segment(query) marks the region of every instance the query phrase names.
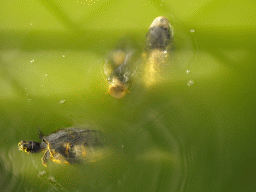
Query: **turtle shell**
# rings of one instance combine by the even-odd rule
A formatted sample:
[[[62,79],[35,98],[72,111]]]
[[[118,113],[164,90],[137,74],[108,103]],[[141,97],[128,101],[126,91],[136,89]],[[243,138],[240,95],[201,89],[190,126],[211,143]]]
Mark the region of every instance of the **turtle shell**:
[[[102,132],[94,130],[87,130],[72,128],[67,128],[69,129],[64,129],[52,134],[48,136],[43,137],[42,140],[41,147],[47,149],[45,154],[42,160],[44,165],[48,157],[53,161],[60,163],[77,163],[86,157],[91,150],[96,147],[100,147],[104,146],[103,140],[104,140]]]

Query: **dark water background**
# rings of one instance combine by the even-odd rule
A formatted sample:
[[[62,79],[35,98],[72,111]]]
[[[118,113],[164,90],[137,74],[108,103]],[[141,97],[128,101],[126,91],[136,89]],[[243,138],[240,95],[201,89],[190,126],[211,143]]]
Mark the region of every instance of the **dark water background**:
[[[1,1],[0,6],[0,131],[0,191],[7,191],[203,191],[256,191],[255,142],[255,34],[256,30],[255,1],[242,2],[238,1],[193,1],[173,2],[164,0],[156,1],[108,1],[98,0],[77,2],[72,0],[65,1],[26,0],[22,1]],[[147,31],[154,18],[161,15],[168,17],[174,28],[173,48],[167,70],[162,74],[163,78],[156,86],[146,88],[140,80],[140,73],[126,97],[119,101],[107,95],[107,83],[102,75],[104,60],[120,39],[131,39],[135,52],[142,52]],[[108,135],[108,146],[92,155],[88,161],[79,165],[56,164],[51,161],[46,169],[41,163],[42,154],[29,155],[19,151],[17,145],[20,140],[38,140],[37,128],[48,134],[61,127],[82,126],[102,131]]]

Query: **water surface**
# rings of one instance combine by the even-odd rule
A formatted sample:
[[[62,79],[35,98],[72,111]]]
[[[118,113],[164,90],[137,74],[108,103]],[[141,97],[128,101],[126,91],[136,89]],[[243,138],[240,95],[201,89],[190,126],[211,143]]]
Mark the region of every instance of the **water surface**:
[[[237,21],[237,25],[231,21],[236,4],[226,10],[223,17],[215,16],[219,23],[212,19],[212,10],[218,10],[223,14],[224,4],[218,9],[219,1],[201,1],[192,6],[191,2],[175,3],[171,4],[165,1],[135,1],[111,3],[107,1],[91,1],[96,6],[74,1],[62,3],[55,1],[42,1],[37,2],[23,1],[24,3],[4,2],[1,9],[5,18],[0,20],[1,45],[0,58],[0,117],[1,137],[0,168],[1,174],[0,185],[1,191],[238,191],[255,191],[255,147],[254,143],[255,107],[255,68],[254,64],[255,58],[255,29],[249,19],[246,26],[241,27],[241,19]],[[121,39],[131,39],[135,52],[143,52],[146,33],[153,19],[161,14],[168,17],[174,28],[173,48],[168,61],[162,72],[162,79],[154,86],[146,88],[141,80],[141,74],[139,68],[129,93],[119,101],[107,94],[108,85],[102,72],[105,59]],[[42,154],[26,154],[18,150],[17,144],[21,140],[38,140],[37,128],[48,134],[60,128],[71,126],[83,126],[102,131],[108,136],[107,147],[95,154],[90,161],[81,164],[69,165],[50,162],[47,168],[41,164]],[[240,10],[248,10],[243,17],[248,18],[253,12],[245,5],[241,5]],[[135,10],[131,17],[130,8]]]

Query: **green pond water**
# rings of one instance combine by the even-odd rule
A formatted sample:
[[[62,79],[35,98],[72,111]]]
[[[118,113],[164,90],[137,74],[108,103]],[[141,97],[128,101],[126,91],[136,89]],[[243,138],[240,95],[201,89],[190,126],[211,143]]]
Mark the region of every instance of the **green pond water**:
[[[206,0],[177,2],[164,0],[151,1],[145,0],[119,1],[99,0],[85,1],[67,0],[9,1],[5,0],[0,2],[0,177],[0,191],[137,191],[193,191],[256,191],[255,98],[255,72],[256,28],[255,1],[234,1]],[[162,74],[162,79],[155,86],[149,87],[143,86],[141,68],[137,68],[136,74],[129,92],[123,99],[115,99],[108,94],[108,85],[103,72],[103,66],[108,54],[122,41],[129,42],[136,54],[142,54],[145,44],[145,36],[151,23],[156,17],[163,15],[169,19],[174,29],[173,50],[168,53],[170,57]],[[107,136],[107,146],[91,155],[85,163],[71,165],[48,162],[48,167],[44,167],[41,162],[42,154],[27,154],[18,150],[18,143],[22,140],[32,140],[39,141],[37,129],[47,134],[61,128],[72,126],[86,127],[104,132]]]

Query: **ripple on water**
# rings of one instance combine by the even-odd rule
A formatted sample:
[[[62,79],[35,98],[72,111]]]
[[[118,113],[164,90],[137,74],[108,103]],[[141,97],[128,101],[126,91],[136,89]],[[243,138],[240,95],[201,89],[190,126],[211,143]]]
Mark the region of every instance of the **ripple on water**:
[[[48,167],[44,167],[41,162],[41,159],[44,153],[34,154],[29,154],[19,151],[17,146],[14,146],[7,151],[9,152],[1,152],[0,156],[1,168],[3,175],[6,180],[1,181],[5,183],[5,189],[12,191],[19,189],[22,191],[64,191],[84,189],[88,191],[103,191],[107,188],[114,188],[112,180],[118,180],[119,176],[132,165],[131,160],[126,156],[125,151],[129,148],[125,145],[118,144],[112,137],[109,137],[107,145],[105,148],[97,150],[91,150],[85,162],[80,164],[59,164],[49,161]]]
[[[41,171],[38,169],[43,169],[40,158],[42,154],[34,155],[24,153],[19,151],[17,146],[13,146],[8,152],[1,152],[0,156],[1,166],[3,171],[1,173],[6,180],[1,179],[1,182],[3,182],[4,190],[7,191],[36,191],[41,190],[45,191],[51,188],[56,188],[57,183],[52,182],[54,179],[49,180],[44,176],[48,174],[46,170]],[[48,183],[54,183],[54,185],[54,186],[50,184]]]
[[[165,113],[155,109],[148,109],[146,113],[141,118],[141,122],[135,127],[137,135],[134,139],[134,153],[136,154],[135,159],[138,164],[138,169],[142,170],[144,169],[148,171],[137,173],[148,179],[150,187],[153,191],[182,191],[186,185],[188,169],[187,162],[188,160],[185,151],[186,146],[183,134],[179,130],[172,128],[175,126],[171,126],[174,122],[170,116],[170,112],[168,109]],[[152,173],[149,175],[145,173],[151,172]]]
[[[21,187],[22,181],[20,181],[20,178],[15,174],[12,173],[16,173],[13,166],[12,159],[9,158],[8,154],[4,151],[3,150],[0,154],[0,158],[1,174],[0,184],[2,192],[3,191],[15,191]]]

